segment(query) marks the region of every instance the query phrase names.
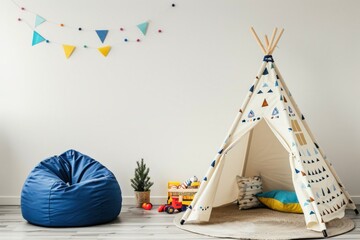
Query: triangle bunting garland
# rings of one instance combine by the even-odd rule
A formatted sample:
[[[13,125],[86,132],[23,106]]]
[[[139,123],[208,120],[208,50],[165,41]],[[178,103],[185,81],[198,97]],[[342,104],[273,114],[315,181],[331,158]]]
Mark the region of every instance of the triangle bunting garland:
[[[104,43],[105,40],[107,36],[108,32],[108,30],[95,30],[98,36],[102,43]]]
[[[157,22],[152,22],[152,16],[146,16],[125,25],[121,24],[114,28],[113,22],[111,26],[105,25],[100,28],[85,24],[82,26],[75,22],[65,22],[57,20],[50,15],[28,9],[24,6],[20,5],[17,0],[11,0],[16,8],[18,8],[19,12],[24,13],[25,16],[20,15],[17,19],[18,22],[23,23],[29,28],[32,33],[31,47],[40,44],[38,43],[46,42],[48,46],[57,46],[58,49],[63,48],[66,58],[70,58],[75,49],[96,49],[105,57],[107,57],[113,46],[109,46],[110,42],[105,42],[110,31],[112,31],[111,38],[120,38],[120,41],[115,42],[116,46],[120,44],[136,43],[140,46],[145,39],[148,33],[150,34],[159,33],[156,35],[161,36],[164,30],[159,26]],[[49,35],[49,29],[52,28],[57,30],[61,29],[72,30],[78,33],[75,38],[80,37],[85,39],[79,39],[81,43],[74,43],[67,40],[65,45],[63,41],[58,39],[57,37],[48,39]],[[94,31],[102,44],[92,45],[89,40],[84,38],[95,38]],[[173,3],[169,5],[174,8],[177,4]],[[87,32],[93,35],[84,35],[83,32]],[[120,31],[121,34],[116,35],[115,31]],[[66,31],[67,32],[62,32],[62,35],[71,33]],[[150,22],[152,32],[149,32]],[[57,36],[61,34],[56,34],[53,36]],[[42,28],[42,23],[45,28]]]
[[[75,46],[63,44],[63,47],[65,55],[67,59],[70,58],[70,57],[74,51],[76,47]]]
[[[46,40],[45,38],[41,36],[38,32],[34,31],[33,33],[32,46],[33,46],[42,42]]]
[[[102,47],[99,47],[98,50],[104,57],[108,57],[107,56],[111,49],[111,46],[106,46]]]
[[[47,20],[42,17],[38,15],[36,15],[35,23],[35,27],[36,27],[45,22]]]
[[[149,23],[150,22],[144,22],[142,23],[137,25],[138,29],[142,32],[144,36],[146,35]]]

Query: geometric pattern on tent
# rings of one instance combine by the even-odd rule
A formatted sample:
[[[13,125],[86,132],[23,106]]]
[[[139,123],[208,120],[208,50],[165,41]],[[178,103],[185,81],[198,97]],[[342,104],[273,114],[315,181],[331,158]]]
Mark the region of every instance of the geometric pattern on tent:
[[[271,55],[282,34],[283,30],[274,42],[277,29],[275,28],[270,44],[266,36],[267,49],[265,49],[252,27],[253,33],[265,55],[259,72],[249,90],[248,94],[223,143],[211,164],[201,184],[198,192],[182,218],[182,225],[186,221],[201,222],[209,220],[212,209],[216,200],[218,206],[230,203],[235,200],[232,195],[217,195],[219,184],[225,178],[235,177],[222,172],[227,159],[226,155],[238,144],[246,141],[245,152],[249,151],[250,138],[243,140],[256,126],[260,121],[265,121],[281,144],[289,154],[289,160],[292,178],[292,183],[304,213],[305,221],[308,229],[320,231],[326,236],[326,223],[336,218],[344,217],[346,206],[358,212],[355,205],[341,182],[334,169],[317,143],[309,127],[295,102],[278,69]],[[244,163],[240,172],[245,170],[247,153],[241,155]]]

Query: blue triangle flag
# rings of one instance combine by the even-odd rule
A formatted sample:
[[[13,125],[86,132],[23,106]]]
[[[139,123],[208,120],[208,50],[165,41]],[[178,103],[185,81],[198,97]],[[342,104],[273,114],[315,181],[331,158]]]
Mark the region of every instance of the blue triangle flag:
[[[255,91],[254,90],[254,86],[253,84],[249,90],[251,92]]]
[[[276,106],[273,110],[272,114],[273,116],[279,114],[279,112]]]
[[[263,73],[263,75],[267,75],[268,73],[268,71],[266,67]]]
[[[105,40],[108,33],[108,30],[95,30],[102,43],[104,43]]]
[[[32,46],[33,46],[46,40],[45,38],[41,36],[38,32],[34,31],[33,33]]]
[[[307,148],[307,152],[308,156],[312,156],[311,155],[308,149]]]
[[[35,23],[35,27],[36,27],[46,21],[47,20],[42,17],[38,15],[36,15]]]
[[[254,114],[253,110],[251,110],[248,115],[248,118],[251,118],[255,116],[255,112]]]
[[[142,23],[137,25],[137,26],[139,29],[143,34],[144,35],[146,35],[148,26],[149,24],[149,22],[144,22]]]

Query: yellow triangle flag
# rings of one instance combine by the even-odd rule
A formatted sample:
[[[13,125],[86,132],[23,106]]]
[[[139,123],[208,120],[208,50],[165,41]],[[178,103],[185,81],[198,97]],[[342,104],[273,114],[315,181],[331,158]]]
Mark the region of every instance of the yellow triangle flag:
[[[76,47],[77,46],[67,45],[63,44],[63,47],[65,55],[67,59],[70,58],[70,57],[74,51]]]
[[[111,46],[106,46],[102,47],[99,47],[98,49],[101,54],[105,57],[107,56],[111,49]]]

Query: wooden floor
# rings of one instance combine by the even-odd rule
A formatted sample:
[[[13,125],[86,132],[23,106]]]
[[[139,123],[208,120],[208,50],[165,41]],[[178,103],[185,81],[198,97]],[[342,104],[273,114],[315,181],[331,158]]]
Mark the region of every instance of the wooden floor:
[[[216,239],[213,238],[191,233],[178,229],[173,223],[174,215],[163,213],[158,213],[155,207],[152,211],[147,211],[131,206],[124,206],[118,219],[111,223],[97,226],[77,228],[47,228],[35,226],[28,223],[22,218],[19,206],[0,206],[0,240],[14,240],[23,239],[30,240],[79,239],[93,240],[118,239],[165,239],[169,240],[176,239],[191,239],[195,240],[206,239]],[[354,230],[346,234],[335,237],[330,239],[360,239],[360,215],[356,216],[353,211],[347,210],[347,216],[353,219],[357,226]]]

